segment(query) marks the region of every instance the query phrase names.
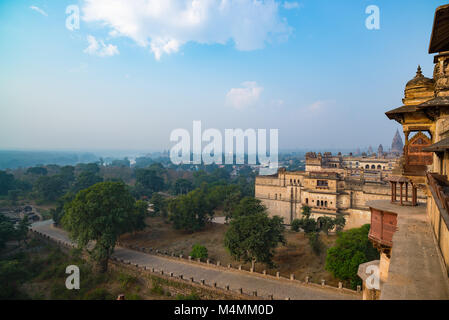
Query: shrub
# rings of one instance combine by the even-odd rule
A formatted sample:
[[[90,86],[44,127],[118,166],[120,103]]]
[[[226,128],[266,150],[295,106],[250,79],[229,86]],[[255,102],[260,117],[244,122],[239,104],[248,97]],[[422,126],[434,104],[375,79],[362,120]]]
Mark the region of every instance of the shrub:
[[[190,254],[191,257],[195,259],[207,259],[208,257],[208,252],[207,248],[199,244],[195,244],[192,248],[192,250]]]
[[[98,289],[94,289],[86,294],[84,297],[85,300],[112,300],[115,298],[114,297],[110,292],[103,288],[96,288]]]
[[[379,253],[373,246],[369,240],[368,237],[370,226],[368,223],[360,228],[354,229],[339,233],[335,246],[329,249],[327,253],[326,264],[325,268],[332,273],[334,277],[344,281],[349,281],[350,285],[354,289],[361,284],[361,280],[357,275],[359,265],[367,262],[379,259]]]
[[[176,296],[176,300],[201,300],[199,296],[196,292],[197,291],[194,291],[188,295],[183,295],[179,294]]]
[[[156,284],[154,284],[150,291],[151,291],[152,294],[163,295],[165,295],[165,291],[160,285]]]
[[[316,255],[320,255],[322,251],[323,247],[323,244],[320,239],[319,234],[318,232],[314,232],[307,234],[308,240],[309,238],[309,243],[313,251]]]
[[[294,219],[291,224],[291,227],[292,231],[299,232],[299,231],[301,224],[301,220],[297,219]]]

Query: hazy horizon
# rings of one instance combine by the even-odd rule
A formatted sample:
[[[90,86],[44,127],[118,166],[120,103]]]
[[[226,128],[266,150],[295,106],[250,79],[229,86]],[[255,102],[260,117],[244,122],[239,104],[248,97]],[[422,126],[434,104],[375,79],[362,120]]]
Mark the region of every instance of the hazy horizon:
[[[224,11],[216,0],[188,6],[186,1],[154,2],[146,8],[152,14],[145,14],[140,2],[118,1],[114,4],[127,6],[127,15],[120,15],[104,0],[54,1],[37,0],[0,2],[0,43],[3,49],[0,55],[0,94],[1,98],[0,137],[0,150],[49,150],[158,151],[169,150],[174,144],[169,140],[172,129],[183,128],[191,132],[193,120],[202,120],[203,129],[216,128],[223,132],[227,128],[279,129],[279,150],[353,150],[370,146],[376,151],[380,143],[387,149],[400,125],[384,116],[386,111],[401,106],[405,84],[414,77],[419,63],[425,75],[431,77],[433,70],[433,57],[427,53],[435,8],[446,1],[394,1],[380,0],[375,3],[380,9],[380,30],[369,30],[365,27],[366,9],[372,1],[344,2],[318,0],[288,1],[263,0],[257,6],[250,0],[229,4]],[[79,29],[69,30],[66,26],[66,7],[73,4],[79,5],[81,16]],[[150,7],[157,2],[160,7]]]

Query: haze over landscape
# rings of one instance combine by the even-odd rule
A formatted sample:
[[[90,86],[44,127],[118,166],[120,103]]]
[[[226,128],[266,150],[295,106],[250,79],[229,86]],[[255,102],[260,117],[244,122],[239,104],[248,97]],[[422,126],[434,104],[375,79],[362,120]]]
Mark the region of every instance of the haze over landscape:
[[[0,148],[4,150],[128,150],[161,151],[172,146],[169,140],[170,132],[178,127],[192,130],[192,121],[201,119],[204,128],[254,128],[279,129],[279,149],[354,149],[358,147],[389,145],[398,125],[385,119],[384,112],[401,104],[404,80],[413,78],[417,62],[421,63],[425,75],[430,76],[432,72],[432,61],[427,55],[426,49],[435,7],[445,1],[387,1],[375,1],[381,10],[381,30],[369,30],[365,27],[366,9],[370,1],[347,2],[343,1],[266,1],[258,5],[248,1],[229,4],[225,13],[218,14],[213,1],[199,2],[188,8],[168,1],[151,15],[145,14],[141,2],[134,2],[123,15],[119,9],[126,1],[115,1],[111,8],[108,1],[18,1],[0,2],[1,86]],[[72,31],[66,28],[66,6],[79,5],[81,15],[80,28]],[[242,18],[248,23],[239,24]]]

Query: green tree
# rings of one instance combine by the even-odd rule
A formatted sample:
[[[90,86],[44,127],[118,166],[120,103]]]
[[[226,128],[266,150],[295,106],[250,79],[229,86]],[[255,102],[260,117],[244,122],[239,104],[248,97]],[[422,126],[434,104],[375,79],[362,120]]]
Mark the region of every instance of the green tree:
[[[324,244],[321,242],[319,232],[312,232],[307,234],[307,237],[309,241],[309,245],[311,246],[312,250],[316,255],[320,255],[322,251]]]
[[[291,227],[292,231],[299,232],[299,231],[301,227],[301,220],[299,219],[294,219],[291,224]]]
[[[274,266],[272,259],[274,255],[274,251],[280,243],[285,245],[286,241],[284,235],[285,228],[283,224],[283,219],[277,216],[270,218],[265,211],[252,214],[241,215],[231,220],[230,226],[225,235],[224,244],[227,249],[236,260],[247,262],[251,262],[252,268],[254,268],[257,262],[264,263],[271,267]]]
[[[266,212],[266,208],[259,199],[257,199],[253,197],[246,197],[242,199],[241,199],[239,203],[233,209],[230,217],[231,219],[236,218],[247,215],[252,215],[258,213],[264,213]]]
[[[346,220],[343,214],[337,214],[337,216],[334,221],[336,227],[336,231],[337,233],[342,232],[346,224]]]
[[[163,196],[158,193],[154,193],[150,201],[153,206],[154,214],[156,216],[161,216],[166,217],[167,215],[167,202]]]
[[[187,194],[189,192],[193,190],[193,186],[192,182],[186,179],[180,178],[182,179],[177,179],[173,187],[174,191],[173,189],[175,195],[183,194]]]
[[[334,229],[335,225],[335,219],[325,216],[324,217],[320,217],[318,220],[319,228],[322,232],[323,231],[328,235],[331,230]]]
[[[361,280],[357,275],[359,265],[371,261],[379,259],[379,254],[368,239],[368,234],[371,226],[368,223],[360,228],[354,229],[339,233],[335,246],[329,249],[328,249],[325,268],[333,274],[333,276],[344,281],[349,281],[351,287],[355,289],[357,285],[361,284]]]
[[[20,194],[20,190],[9,190],[8,193],[8,199],[11,203],[11,204],[15,205],[16,204]]]
[[[12,190],[14,187],[14,177],[13,175],[6,172],[0,170],[0,195],[7,195],[9,190]]]
[[[192,250],[190,254],[191,257],[195,259],[203,259],[203,260],[208,258],[208,251],[206,247],[199,244],[195,244],[194,246],[193,244]]]
[[[86,189],[100,182],[103,182],[103,178],[101,177],[96,173],[94,173],[94,169],[92,168],[89,170],[87,170],[80,173],[76,179],[73,188],[72,192],[76,193],[84,189]]]
[[[155,169],[138,169],[135,171],[136,179],[136,185],[140,186],[143,194],[139,195],[141,196],[145,194],[149,194],[150,195],[154,192],[158,192],[164,189],[164,179],[159,175]]]
[[[208,221],[212,219],[214,213],[213,208],[209,202],[205,189],[196,189],[186,195],[180,196],[170,201],[168,206],[169,212],[169,217],[172,222],[175,229],[190,232],[195,232],[203,229]]]
[[[85,248],[90,241],[96,241],[94,248],[89,252],[94,261],[96,261],[101,272],[107,271],[108,260],[113,252],[118,237],[123,234],[129,232],[143,229],[146,212],[146,206],[141,202],[136,202],[130,193],[126,185],[120,182],[105,182],[98,183],[78,193],[73,201],[67,203],[64,209],[65,213],[62,219],[62,224],[69,232],[71,238],[75,240],[80,248]]]
[[[26,174],[39,175],[47,175],[48,171],[47,168],[43,167],[30,167],[26,172]]]
[[[0,214],[0,250],[4,248],[7,241],[14,240],[16,236],[16,233],[13,222],[7,217],[2,214]]]
[[[49,201],[54,201],[64,194],[65,186],[64,179],[59,175],[52,176],[43,176],[39,178],[34,185],[34,188],[40,200]]]
[[[50,213],[52,217],[53,221],[56,225],[60,225],[61,220],[65,212],[64,209],[65,204],[70,202],[74,199],[76,194],[71,192],[68,192],[57,200],[57,204],[55,209],[50,209]]]

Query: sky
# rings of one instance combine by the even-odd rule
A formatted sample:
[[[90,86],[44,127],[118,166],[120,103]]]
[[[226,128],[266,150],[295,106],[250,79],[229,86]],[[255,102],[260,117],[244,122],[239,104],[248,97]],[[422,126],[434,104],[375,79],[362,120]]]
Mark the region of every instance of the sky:
[[[181,127],[192,133],[192,121],[201,120],[203,129],[279,129],[279,149],[347,149],[383,145],[388,148],[399,125],[386,117],[384,113],[401,105],[406,82],[414,77],[418,64],[422,66],[425,76],[432,77],[434,60],[428,51],[435,9],[448,1],[426,0],[300,0],[296,1],[248,0],[0,0],[0,149],[55,150],[162,150],[171,148],[170,132]],[[370,30],[366,27],[367,9],[372,4],[380,9],[380,30]],[[75,23],[73,8],[80,8],[79,29]]]

